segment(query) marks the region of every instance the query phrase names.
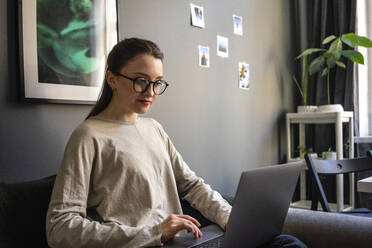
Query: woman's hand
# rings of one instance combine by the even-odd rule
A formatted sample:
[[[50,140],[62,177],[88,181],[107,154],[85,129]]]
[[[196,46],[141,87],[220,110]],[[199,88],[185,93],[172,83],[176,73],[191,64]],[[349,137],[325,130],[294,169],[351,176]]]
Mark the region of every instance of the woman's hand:
[[[172,214],[168,216],[168,218],[164,220],[162,224],[161,223],[162,235],[161,240],[163,243],[170,239],[175,237],[178,232],[184,229],[185,229],[193,233],[196,238],[200,237],[202,234],[198,227],[200,227],[200,223],[195,219],[192,217],[188,215],[180,215]]]

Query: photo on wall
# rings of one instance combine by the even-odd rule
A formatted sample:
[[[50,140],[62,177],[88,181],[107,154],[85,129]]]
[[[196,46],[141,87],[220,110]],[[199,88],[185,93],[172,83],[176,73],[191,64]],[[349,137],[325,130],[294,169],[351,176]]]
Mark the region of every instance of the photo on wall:
[[[227,58],[228,56],[228,38],[226,37],[221,36],[217,35],[217,55],[222,57]]]
[[[209,47],[199,45],[198,47],[199,53],[199,66],[204,67],[205,67],[209,68],[210,66],[209,51]]]
[[[20,55],[22,75],[22,92],[24,100],[36,102],[45,102],[91,104],[97,100],[103,80],[106,56],[111,49],[118,41],[117,24],[117,0],[109,0],[105,1],[91,0],[82,1],[78,0],[22,0],[19,13],[20,27]],[[59,10],[56,13],[50,10]]]
[[[239,88],[241,89],[248,90],[250,87],[250,79],[249,64],[248,64],[244,62],[240,62],[238,63],[239,67]]]
[[[202,28],[205,28],[204,13],[204,8],[200,6],[195,5],[191,3],[190,2],[191,18],[191,24],[194,26]]]
[[[233,15],[233,26],[234,34],[241,35],[243,35],[243,21],[242,16]]]

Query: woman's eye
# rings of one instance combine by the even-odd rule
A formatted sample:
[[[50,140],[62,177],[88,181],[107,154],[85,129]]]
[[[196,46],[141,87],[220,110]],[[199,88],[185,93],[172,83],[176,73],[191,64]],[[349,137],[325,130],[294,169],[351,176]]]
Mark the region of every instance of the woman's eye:
[[[143,78],[138,78],[136,81],[141,84],[147,84],[148,82],[149,81]]]

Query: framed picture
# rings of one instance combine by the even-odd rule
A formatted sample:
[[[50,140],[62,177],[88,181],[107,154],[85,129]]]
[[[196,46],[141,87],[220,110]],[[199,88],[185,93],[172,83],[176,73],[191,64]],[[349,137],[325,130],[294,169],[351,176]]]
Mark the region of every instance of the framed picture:
[[[84,1],[78,0],[18,0],[19,6],[19,34],[21,85],[23,100],[34,102],[70,103],[79,104],[94,104],[99,95],[104,77],[105,63],[109,51],[118,42],[117,11],[117,0],[88,0]]]
[[[191,3],[190,2],[191,19],[191,23],[194,27],[195,26],[202,28],[205,28],[204,15],[204,8],[200,6],[195,5]]]

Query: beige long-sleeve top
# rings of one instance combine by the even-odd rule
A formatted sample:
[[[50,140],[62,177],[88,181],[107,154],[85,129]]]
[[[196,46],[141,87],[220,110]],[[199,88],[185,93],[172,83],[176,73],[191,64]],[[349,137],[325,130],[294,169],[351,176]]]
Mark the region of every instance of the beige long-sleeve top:
[[[59,247],[63,248],[74,247],[137,247],[162,245],[161,240],[161,223],[171,214],[182,214],[179,197],[186,200],[206,217],[224,228],[226,224],[232,207],[215,191],[191,170],[184,161],[159,123],[150,118],[139,118],[134,121],[119,121],[104,119],[97,117],[91,117],[76,128],[68,141],[61,166],[57,174],[46,219],[46,229],[48,242],[51,247]]]

